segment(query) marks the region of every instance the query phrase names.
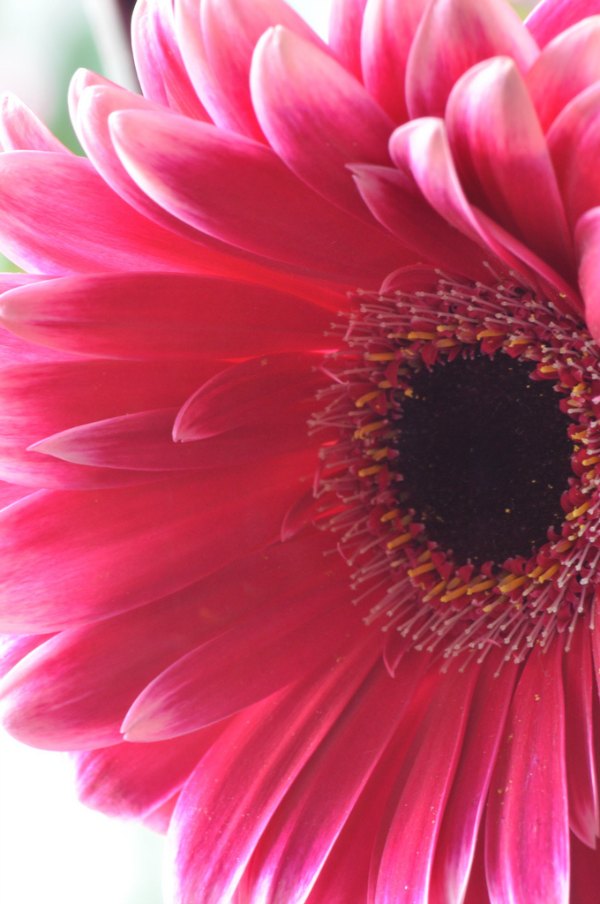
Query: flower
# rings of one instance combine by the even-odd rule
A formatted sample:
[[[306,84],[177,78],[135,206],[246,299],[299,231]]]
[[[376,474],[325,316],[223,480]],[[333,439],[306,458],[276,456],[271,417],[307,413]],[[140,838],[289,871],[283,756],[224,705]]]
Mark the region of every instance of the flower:
[[[280,0],[142,0],[134,15],[134,50],[144,98],[84,71],[72,81],[71,115],[88,159],[70,154],[13,98],[2,106],[1,247],[27,272],[2,278],[1,541],[4,554],[0,623],[8,636],[2,692],[5,723],[18,738],[38,746],[75,751],[82,800],[111,814],[137,817],[168,831],[172,865],[169,897],[181,904],[240,902],[594,902],[599,828],[596,737],[598,510],[600,506],[599,189],[596,168],[600,95],[600,11],[595,0],[543,0],[524,24],[503,0],[333,0],[329,46]]]

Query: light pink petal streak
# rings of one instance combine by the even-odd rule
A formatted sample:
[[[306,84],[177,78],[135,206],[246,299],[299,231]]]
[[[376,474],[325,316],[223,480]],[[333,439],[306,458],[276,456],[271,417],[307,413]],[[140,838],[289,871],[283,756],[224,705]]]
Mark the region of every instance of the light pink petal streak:
[[[344,214],[308,189],[282,163],[272,150],[248,139],[179,117],[130,111],[112,114],[111,127],[116,147],[125,165],[138,184],[155,200],[172,213],[210,235],[265,257],[347,283],[379,278],[411,256],[381,231]]]
[[[548,134],[548,144],[570,222],[574,224],[589,209],[600,205],[600,175],[597,165],[598,143],[600,139],[600,83],[596,83],[573,99],[564,109],[554,122]],[[577,166],[572,165],[577,161]]]
[[[406,65],[414,36],[428,0],[415,0],[399,3],[394,0],[368,0],[365,11],[361,39],[361,58],[365,86],[382,107],[397,124],[409,118],[405,95]]]
[[[150,99],[161,105],[170,107],[186,115],[203,120],[210,119],[194,90],[182,59],[175,35],[175,26],[172,0],[140,0],[136,5],[132,20],[132,45],[138,76],[145,95]]]
[[[326,311],[293,295],[261,286],[225,279],[181,274],[122,273],[91,276],[69,277],[24,286],[4,293],[0,299],[0,324],[29,341],[70,352],[101,357],[153,361],[169,359],[224,359],[321,348],[331,317]],[[320,294],[327,302],[336,300],[331,294],[321,293],[315,285],[314,296],[318,303]]]
[[[409,54],[406,78],[407,105],[411,118],[428,115],[443,115],[448,98],[455,83],[470,68],[484,60],[501,55],[509,55],[521,71],[525,73],[535,60],[539,52],[536,43],[524,27],[517,14],[504,0],[450,0],[431,0],[422,18]]]
[[[525,24],[541,48],[551,40],[574,24],[586,18],[600,13],[600,0],[541,0],[526,19]]]
[[[360,216],[370,218],[357,193],[346,165],[357,160],[368,163],[389,163],[387,143],[394,124],[374,101],[362,85],[335,60],[318,48],[286,29],[279,26],[266,33],[256,47],[251,72],[251,86],[254,105],[261,125],[272,147],[297,176],[330,201]]]
[[[579,259],[579,282],[585,305],[585,317],[588,328],[596,340],[600,342],[600,207],[595,207],[584,215],[577,224],[575,235]]]
[[[210,476],[157,482],[143,487],[85,493],[69,492],[39,492],[0,512],[0,545],[5,563],[0,582],[0,623],[3,631],[38,633],[77,625],[139,606],[188,585],[241,556],[275,541],[286,512],[303,489],[300,479],[313,456],[312,451],[249,468],[208,472]]]
[[[524,77],[542,127],[546,132],[563,108],[578,94],[600,80],[600,15],[577,24],[558,36],[546,46],[534,64]]]
[[[447,108],[448,135],[458,170],[470,200],[479,206],[508,231],[531,246],[532,250],[565,276],[570,276],[572,265],[572,246],[561,197],[547,146],[524,82],[513,62],[505,57],[479,64],[463,76],[452,91]]]
[[[368,0],[332,0],[330,10],[328,43],[344,67],[358,78],[362,79],[361,56],[361,33],[364,11]]]
[[[564,904],[568,900],[569,864],[568,798],[565,764],[565,725],[562,670],[563,645],[557,640],[547,651],[535,647],[529,654],[515,692],[491,785],[485,830],[487,880],[492,904],[505,904],[510,901],[532,904]]]

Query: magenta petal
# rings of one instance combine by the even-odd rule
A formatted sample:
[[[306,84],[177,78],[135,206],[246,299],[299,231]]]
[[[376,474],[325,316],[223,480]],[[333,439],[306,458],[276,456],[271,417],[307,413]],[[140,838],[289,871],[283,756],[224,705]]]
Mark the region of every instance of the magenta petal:
[[[79,624],[136,607],[188,585],[236,559],[242,549],[246,554],[272,542],[278,535],[284,515],[301,491],[300,477],[313,453],[309,452],[251,468],[211,471],[208,477],[163,481],[139,487],[89,493],[39,492],[0,512],[0,544],[5,564],[0,582],[0,629],[31,634]]]
[[[366,6],[361,39],[361,57],[365,86],[396,123],[404,122],[408,117],[405,94],[406,64],[416,30],[427,4],[427,0],[412,0],[400,4],[394,0],[369,0]]]
[[[173,435],[176,440],[185,442],[217,435],[226,431],[253,423],[268,423],[271,418],[276,422],[287,420],[286,410],[296,419],[299,402],[313,400],[317,389],[323,382],[323,377],[316,369],[318,361],[307,355],[280,355],[257,358],[232,366],[214,376],[196,391],[181,409],[173,429]]]
[[[139,185],[155,200],[172,213],[201,230],[231,244],[266,257],[347,282],[381,277],[404,260],[402,250],[379,230],[344,214],[313,193],[286,168],[272,150],[248,139],[220,131],[210,125],[192,122],[179,117],[128,111],[111,116],[113,136],[122,160]]]
[[[82,802],[109,815],[124,818],[143,818],[170,799],[184,784],[202,757],[223,731],[220,725],[179,738],[152,744],[121,743],[111,747],[75,754],[77,791]]]
[[[358,644],[338,658],[334,666],[254,706],[234,720],[203,761],[183,790],[174,818],[171,840],[177,851],[175,881],[180,901],[229,900],[270,818],[302,768],[332,726],[371,668],[375,653],[373,645]]]
[[[431,879],[430,898],[443,904],[461,904],[464,900],[470,878],[491,778],[494,768],[497,751],[518,673],[516,667],[501,662],[504,653],[501,649],[498,655],[490,654],[478,675],[473,698],[470,705],[463,743],[452,786],[446,805],[437,842]]]
[[[574,224],[589,209],[600,205],[600,176],[597,165],[597,151],[600,138],[600,83],[596,83],[574,98],[564,109],[554,122],[548,134],[548,144],[570,222]],[[573,160],[577,160],[577,167],[573,166]]]
[[[448,133],[457,167],[472,201],[564,275],[570,275],[572,264],[571,241],[559,189],[547,146],[524,82],[513,62],[504,57],[477,65],[461,78],[449,98],[447,113]]]
[[[514,695],[491,786],[485,831],[487,880],[492,904],[504,904],[509,901],[531,904],[563,904],[568,900],[569,872],[568,800],[565,764],[565,727],[562,668],[563,646],[556,640],[547,651],[536,648],[529,654]]]
[[[332,0],[330,9],[329,28],[329,44],[343,66],[360,80],[362,76],[361,61],[361,32],[363,21],[363,16],[367,0]]]
[[[569,803],[569,815],[571,831],[585,844],[595,848],[600,832],[600,817],[596,769],[593,716],[593,699],[596,694],[593,680],[590,631],[587,625],[579,621],[574,632],[570,649],[564,659],[566,760]]]
[[[251,868],[253,890],[260,889],[261,899],[267,904],[292,899],[305,900],[336,840],[369,778],[385,751],[412,699],[412,695],[429,657],[418,655],[408,658],[396,681],[392,681],[380,662],[357,692],[289,791],[270,823],[255,853]]]
[[[383,850],[373,871],[377,874],[376,899],[383,901],[402,901],[413,904],[429,899],[428,892],[436,841],[459,755],[473,691],[478,675],[476,669],[467,669],[462,673],[455,667],[444,678],[429,705],[406,758],[405,769],[400,769],[392,814],[380,840]]]
[[[201,252],[196,249],[194,257],[173,238],[173,233],[155,225],[137,213],[109,189],[86,160],[74,155],[35,151],[17,151],[0,155],[0,202],[3,212],[0,228],[0,238],[4,252],[19,265],[45,274],[58,275],[74,272],[111,271],[127,269],[196,271],[201,269]],[[86,197],[86,205],[73,205],[73,197]],[[44,184],[44,192],[39,191],[39,184]],[[43,230],[39,228],[40,221],[45,224]]]
[[[596,207],[585,214],[577,224],[575,235],[579,259],[579,281],[585,304],[585,317],[588,328],[596,340],[600,342],[600,207]]]
[[[432,0],[423,16],[409,55],[406,79],[407,103],[411,118],[428,115],[443,115],[447,99],[456,81],[474,65],[491,57],[506,55],[511,57],[521,71],[526,72],[539,53],[536,43],[525,28],[516,12],[502,0],[439,0]]]
[[[187,654],[159,675],[137,698],[127,713],[121,729],[127,740],[140,741],[160,740],[186,733],[220,720],[270,695],[325,663],[329,666],[336,661],[339,638],[359,636],[364,628],[348,608],[344,574],[339,587],[315,588],[310,596],[294,596],[269,609],[267,618],[261,608],[240,619],[230,630]],[[223,662],[234,662],[236,667],[223,672]]]
[[[260,140],[263,136],[254,111],[249,88],[250,66],[255,45],[263,33],[273,26],[280,25],[316,45],[325,46],[302,18],[282,0],[254,0],[250,3],[233,0],[204,0],[200,5],[201,42],[204,51],[191,65],[199,77],[198,88],[216,124]]]
[[[297,176],[330,201],[360,216],[369,216],[357,193],[346,165],[357,160],[369,163],[389,163],[387,143],[394,124],[377,105],[362,85],[335,60],[317,47],[284,28],[278,27],[267,32],[256,47],[251,72],[251,88],[256,112],[264,132],[275,151]]]
[[[204,120],[209,117],[194,90],[181,57],[175,36],[175,26],[172,0],[138,0],[132,20],[132,43],[138,76],[145,95],[153,101],[174,109],[186,115]]]
[[[231,280],[181,274],[122,273],[91,276],[68,277],[25,286],[5,293],[0,299],[0,322],[14,333],[31,341],[66,351],[102,357],[146,360],[239,358],[275,352],[289,352],[322,347],[330,318],[326,311],[295,296],[266,287]],[[315,300],[319,302],[319,290],[315,287]]]
[[[586,18],[600,13],[600,0],[541,0],[526,19],[525,24],[537,42],[540,47],[544,47],[548,42],[573,25]]]
[[[69,153],[67,149],[20,99],[10,93],[5,93],[0,100],[0,145],[3,151],[20,150],[31,150],[60,152]]]
[[[526,83],[542,127],[546,131],[566,105],[577,95],[600,80],[600,16],[577,24],[555,38],[542,52],[525,77]]]

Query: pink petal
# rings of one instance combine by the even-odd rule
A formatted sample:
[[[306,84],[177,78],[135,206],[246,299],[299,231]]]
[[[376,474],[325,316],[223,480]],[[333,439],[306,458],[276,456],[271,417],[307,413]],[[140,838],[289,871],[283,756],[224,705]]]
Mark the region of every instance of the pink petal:
[[[557,641],[546,651],[536,648],[530,653],[516,689],[491,785],[486,824],[486,871],[492,904],[504,904],[507,900],[532,904],[563,904],[568,898],[569,872],[568,802],[565,768],[565,733],[562,667],[563,646]]]
[[[588,210],[600,204],[600,178],[596,164],[598,144],[600,137],[600,84],[596,83],[573,99],[555,120],[548,134],[548,144],[570,222],[574,224]],[[573,160],[577,160],[577,167],[573,166]]]
[[[600,16],[575,25],[551,41],[544,49],[525,77],[525,80],[543,130],[547,131],[564,107],[577,95],[600,80]]]
[[[541,48],[556,36],[578,22],[586,18],[600,13],[600,0],[541,0],[526,19],[525,24]]]
[[[291,544],[276,546],[238,561],[235,565],[153,603],[94,624],[61,632],[19,665],[2,682],[2,708],[4,725],[23,742],[51,749],[90,749],[114,744],[121,740],[120,726],[130,706],[156,676],[184,656],[241,625],[268,619],[299,593],[313,594],[320,586],[348,580],[341,561],[330,574],[324,577],[323,538],[313,532]]]
[[[68,153],[67,149],[22,101],[7,91],[0,100],[0,145],[3,151],[20,150],[32,150],[62,152]]]
[[[316,391],[323,383],[323,375],[316,370],[321,359],[307,355],[278,355],[256,358],[230,367],[214,376],[196,391],[185,403],[178,416],[173,429],[173,436],[178,441],[198,440],[253,423],[268,423],[272,418],[275,422],[286,420],[286,410],[290,411],[293,419],[297,419],[297,407],[300,402],[314,398]]]
[[[190,81],[177,44],[172,0],[138,0],[132,20],[132,38],[133,50],[138,76],[145,95],[156,103],[170,107],[186,115],[204,120],[209,118]]]
[[[569,275],[572,265],[571,241],[556,178],[546,143],[525,85],[513,62],[507,59],[496,59],[479,65],[464,75],[453,90],[448,103],[447,117],[449,138],[462,180],[472,201],[564,275]]]
[[[291,788],[270,823],[254,855],[252,866],[253,891],[266,904],[289,900],[305,901],[330,851],[368,780],[386,749],[411,701],[412,696],[429,658],[418,653],[415,658],[407,657],[396,680],[391,680],[381,663],[373,670]]]
[[[340,279],[344,282],[378,278],[401,263],[407,255],[379,230],[345,215],[325,202],[293,176],[270,149],[242,137],[226,133],[206,124],[136,111],[124,111],[111,116],[111,126],[116,147],[128,171],[149,195],[168,210],[199,229],[241,248],[319,274]]]
[[[133,471],[177,471],[214,469],[237,466],[241,460],[248,463],[270,458],[312,447],[316,457],[320,443],[319,439],[310,440],[307,434],[307,419],[314,406],[314,401],[308,406],[291,408],[281,420],[270,421],[266,415],[262,423],[243,426],[213,437],[196,441],[176,442],[173,438],[173,426],[178,409],[160,409],[99,421],[57,433],[31,446],[31,450],[66,461],[98,468],[129,469]]]
[[[488,0],[484,4],[478,0],[431,0],[423,16],[409,54],[406,76],[406,99],[411,118],[427,115],[443,115],[452,88],[461,76],[478,63],[491,57],[502,55],[510,56],[522,72],[527,71],[539,53],[536,43],[524,27],[516,12],[502,0]]]
[[[0,320],[5,327],[28,340],[66,351],[95,356],[145,360],[242,358],[253,355],[321,348],[325,343],[324,336],[331,317],[318,307],[319,291],[315,286],[315,305],[289,294],[261,286],[220,278],[175,274],[124,273],[65,278],[29,285],[5,293],[0,299]]]
[[[590,635],[588,624],[578,623],[573,635],[571,648],[564,658],[566,763],[569,804],[569,817],[571,830],[583,843],[595,848],[600,832],[600,818],[596,772],[596,765],[592,708],[594,695]]]
[[[180,405],[191,392],[214,372],[214,366],[189,361],[157,363],[151,368],[137,362],[117,362],[82,360],[38,360],[34,358],[32,363],[0,367],[0,474],[3,479],[35,486],[72,488],[129,482],[130,478],[124,473],[119,477],[115,474],[59,462],[38,453],[26,451],[32,444],[58,432],[89,422],[152,408]]]
[[[357,193],[346,165],[357,160],[368,163],[389,163],[387,143],[394,124],[372,99],[363,86],[336,61],[317,47],[284,28],[278,27],[267,32],[256,46],[251,73],[251,91],[258,119],[272,147],[297,176],[330,201],[362,217],[370,218]]]
[[[389,168],[357,165],[353,167],[358,189],[363,199],[375,217],[407,246],[412,248],[416,255],[449,272],[458,272],[476,279],[485,279],[489,272],[483,265],[484,252],[481,248],[439,216],[423,196],[411,175]]]
[[[474,695],[470,705],[463,743],[455,775],[445,809],[437,842],[431,879],[430,898],[443,904],[462,904],[468,887],[489,787],[499,745],[518,672],[511,664],[502,664],[503,650],[498,656],[490,655],[478,675]],[[495,672],[500,665],[500,673]]]
[[[412,0],[401,4],[393,0],[369,0],[366,6],[361,39],[361,55],[365,86],[386,112],[398,123],[409,119],[405,96],[406,67],[410,49],[419,23],[427,4],[427,0]]]
[[[579,282],[585,303],[585,317],[588,328],[597,341],[600,341],[600,207],[596,207],[585,214],[579,221],[576,228],[575,237],[580,262],[579,269]]]
[[[263,136],[254,111],[249,88],[249,74],[253,51],[261,35],[271,27],[281,25],[315,45],[324,46],[306,22],[282,0],[254,0],[250,3],[233,0],[203,0],[200,6],[201,38],[204,53],[193,63],[193,70],[199,74],[198,88],[216,124],[262,141]]]
[[[298,476],[310,467],[306,457],[297,455],[245,469],[210,471],[208,477],[163,481],[144,486],[88,493],[41,492],[0,511],[0,542],[4,555],[0,602],[1,630],[26,633],[51,631],[135,608],[187,585],[235,560],[241,550],[249,554],[276,539],[285,513],[302,488]]]
[[[127,740],[144,741],[160,740],[186,733],[220,720],[270,695],[326,663],[329,668],[337,656],[340,638],[359,637],[364,628],[348,605],[347,572],[336,586],[316,587],[310,595],[302,595],[279,601],[279,606],[267,608],[267,618],[261,608],[241,619],[227,632],[196,648],[160,674],[137,698],[126,715],[121,729]],[[223,662],[235,662],[235,668],[223,670]]]
[[[154,224],[141,216],[109,189],[86,160],[74,155],[35,151],[19,151],[0,154],[0,204],[4,213],[0,222],[0,241],[7,256],[21,266],[50,275],[60,275],[72,272],[115,271],[124,269],[197,271],[202,269],[202,252],[196,247],[193,257],[180,240],[174,241],[173,233]],[[73,204],[73,198],[86,198],[86,206]],[[44,191],[38,189],[43,183]]]
[[[378,876],[376,891],[376,898],[383,901],[401,900],[407,904],[416,904],[429,898],[428,890],[436,840],[459,755],[473,691],[478,675],[477,668],[468,668],[462,674],[456,667],[445,676],[426,712],[397,780],[397,788],[390,803],[394,809],[388,824],[383,826],[383,848],[376,867]]]
[[[329,43],[332,49],[344,67],[358,78],[362,79],[361,60],[361,32],[363,21],[363,14],[368,0],[332,0],[330,9],[329,28]]]
[[[0,678],[3,677],[21,661],[29,653],[50,638],[52,635],[44,634],[39,635],[0,635]]]
[[[127,742],[103,749],[80,753],[75,756],[77,771],[76,777],[78,794],[82,802],[113,817],[141,819],[163,804],[179,791],[202,757],[223,731],[221,725],[179,738],[152,744],[135,744]]]
[[[576,837],[572,837],[571,844],[571,884],[569,901],[573,904],[597,904],[598,878],[600,871],[600,849],[598,845],[594,851],[581,843]]]
[[[373,644],[355,644],[353,648],[343,648],[334,666],[256,705],[236,718],[204,759],[184,789],[175,813],[171,841],[176,851],[176,874],[177,901],[229,900],[239,883],[241,876],[266,825],[292,783],[363,681],[376,655]]]

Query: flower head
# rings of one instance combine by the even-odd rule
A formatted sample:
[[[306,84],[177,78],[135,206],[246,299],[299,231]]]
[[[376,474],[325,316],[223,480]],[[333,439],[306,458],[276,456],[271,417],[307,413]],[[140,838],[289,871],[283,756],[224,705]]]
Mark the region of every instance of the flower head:
[[[19,739],[44,747],[75,751],[82,800],[109,813],[140,818],[170,833],[172,900],[185,904],[236,902],[583,902],[595,900],[599,822],[596,743],[600,534],[600,295],[600,188],[596,174],[600,93],[600,3],[544,0],[524,24],[504,0],[333,0],[327,45],[281,0],[140,0],[133,19],[134,49],[143,97],[85,71],[74,76],[70,98],[73,121],[87,158],[71,155],[13,98],[3,102],[0,183],[2,247],[26,272],[2,277],[0,442],[2,578],[0,625],[8,636],[2,693],[6,724]]]

